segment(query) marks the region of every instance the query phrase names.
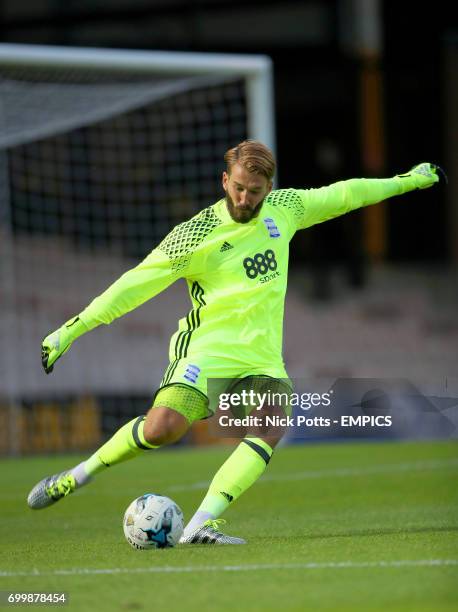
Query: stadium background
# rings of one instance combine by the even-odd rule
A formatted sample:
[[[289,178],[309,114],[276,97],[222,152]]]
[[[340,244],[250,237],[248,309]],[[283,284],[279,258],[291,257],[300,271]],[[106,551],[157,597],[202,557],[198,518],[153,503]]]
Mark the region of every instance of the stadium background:
[[[176,1],[24,2],[2,1],[2,42],[119,48],[268,54],[274,62],[276,125],[279,186],[317,187],[340,179],[361,176],[390,176],[424,160],[436,161],[449,171],[449,188],[406,195],[367,214],[362,210],[297,235],[292,246],[291,280],[286,309],[285,360],[291,377],[391,378],[401,374],[410,380],[449,381],[452,396],[458,358],[457,288],[458,232],[457,187],[457,89],[453,74],[457,56],[457,31],[446,3],[438,3],[424,15],[415,2],[380,2],[381,45],[368,52],[359,45],[359,28],[367,26],[363,2],[180,2]],[[17,351],[22,365],[12,409],[9,397],[2,397],[0,448],[2,454],[91,449],[118,427],[119,423],[147,408],[150,395],[143,385],[146,371],[153,391],[166,365],[166,346],[178,318],[186,312],[184,288],[177,285],[129,317],[123,329],[115,324],[77,347],[56,367],[53,397],[46,393],[49,383],[40,371],[38,352],[39,338],[62,321],[36,319],[33,299],[14,302],[22,328],[20,340],[11,336],[6,316],[2,323],[2,376],[6,376]],[[30,219],[18,239],[24,286],[28,286],[28,271],[46,287],[49,260],[40,268],[40,246]],[[53,278],[53,282],[74,290],[61,314],[69,316],[87,303],[72,278]],[[134,250],[124,244],[128,256],[139,258],[149,250],[147,229]],[[195,427],[185,442],[206,443],[209,439],[205,424]],[[90,256],[84,286],[90,297],[106,285],[89,278]],[[101,389],[99,393],[85,393],[86,377]],[[177,222],[193,212],[177,203]],[[119,253],[108,252],[110,271]],[[55,257],[62,257],[59,241],[54,241]],[[125,260],[119,258],[119,273]],[[34,270],[26,263],[33,258]],[[413,426],[409,435],[419,434]]]

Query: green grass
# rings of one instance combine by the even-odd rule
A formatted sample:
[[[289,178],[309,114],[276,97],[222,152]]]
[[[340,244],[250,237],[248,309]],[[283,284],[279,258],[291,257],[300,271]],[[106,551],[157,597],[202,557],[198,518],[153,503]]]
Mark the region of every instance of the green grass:
[[[31,486],[44,476],[74,465],[82,457],[27,458],[1,461],[0,590],[27,591],[66,591],[70,598],[68,610],[214,610],[261,610],[416,611],[456,610],[458,605],[458,444],[449,442],[293,446],[278,450],[264,477],[227,512],[227,532],[247,538],[247,546],[225,547],[183,546],[161,551],[134,551],[124,540],[121,523],[123,512],[132,499],[147,491],[159,492],[174,498],[189,518],[204,494],[209,479],[231,450],[227,448],[185,449],[153,452],[101,474],[94,483],[45,511],[30,511],[24,501]],[[439,564],[417,564],[437,559]],[[117,570],[107,573],[93,570]]]

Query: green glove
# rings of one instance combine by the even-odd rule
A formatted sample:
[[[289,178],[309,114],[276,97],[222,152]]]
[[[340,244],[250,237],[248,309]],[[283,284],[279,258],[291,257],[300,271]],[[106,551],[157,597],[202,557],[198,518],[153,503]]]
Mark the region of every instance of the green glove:
[[[430,187],[439,181],[438,170],[443,173],[446,181],[445,173],[437,165],[427,162],[423,162],[413,167],[408,173],[397,176],[402,182],[403,193],[417,189],[424,189]]]
[[[52,373],[54,363],[69,349],[74,340],[89,330],[87,328],[78,317],[73,317],[57,330],[45,337],[42,343],[41,352],[42,364],[46,374]]]

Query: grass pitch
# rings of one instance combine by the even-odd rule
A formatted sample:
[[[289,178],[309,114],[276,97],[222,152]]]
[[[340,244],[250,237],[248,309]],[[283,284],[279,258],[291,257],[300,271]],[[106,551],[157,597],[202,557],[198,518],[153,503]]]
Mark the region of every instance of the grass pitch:
[[[148,491],[170,496],[181,506],[188,520],[206,491],[208,481],[231,450],[226,447],[203,449],[181,449],[153,452],[101,474],[90,485],[52,507],[37,512],[26,507],[27,492],[40,478],[76,464],[82,457],[68,456],[0,461],[1,532],[0,591],[66,592],[69,596],[68,610],[234,610],[261,610],[416,611],[456,610],[458,606],[458,450],[457,442],[297,445],[278,449],[264,477],[227,512],[227,532],[247,538],[247,546],[179,546],[172,550],[134,551],[124,539],[121,522],[124,511],[132,499]]]

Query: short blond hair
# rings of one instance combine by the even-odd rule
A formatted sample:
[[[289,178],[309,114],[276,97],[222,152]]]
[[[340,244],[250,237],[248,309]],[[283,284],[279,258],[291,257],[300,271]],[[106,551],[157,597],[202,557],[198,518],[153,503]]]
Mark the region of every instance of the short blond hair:
[[[232,166],[237,162],[248,171],[264,176],[270,181],[273,177],[275,172],[275,159],[270,149],[261,142],[253,140],[245,140],[227,151],[224,156],[224,160],[227,165],[227,173],[230,174]]]

